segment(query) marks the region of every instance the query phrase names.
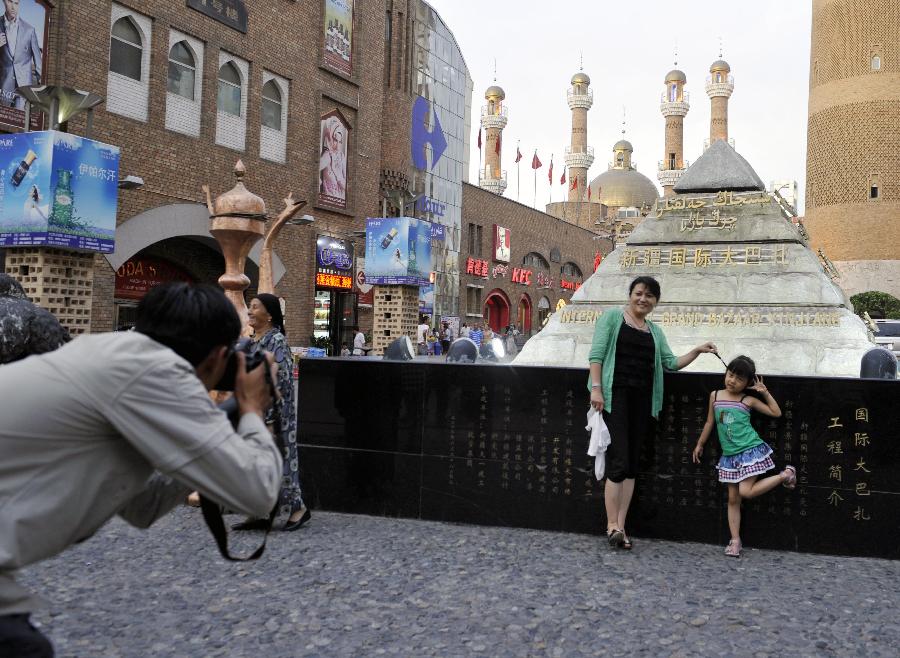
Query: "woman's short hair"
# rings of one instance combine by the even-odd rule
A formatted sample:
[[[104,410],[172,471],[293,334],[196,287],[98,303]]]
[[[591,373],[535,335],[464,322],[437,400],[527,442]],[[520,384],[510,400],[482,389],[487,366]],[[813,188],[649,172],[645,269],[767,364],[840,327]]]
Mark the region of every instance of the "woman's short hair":
[[[739,355],[730,361],[726,369],[737,376],[746,379],[750,384],[754,381],[756,374],[755,364],[753,360],[748,357],[743,355]]]
[[[639,276],[632,281],[629,287],[629,296],[631,295],[635,287],[639,284],[643,284],[651,294],[652,294],[659,300],[661,297],[661,290],[659,282],[651,276]]]
[[[141,301],[138,307],[135,330],[168,347],[195,366],[202,362],[214,348],[230,345],[236,341],[241,331],[241,324],[237,311],[221,289],[208,285],[193,285],[185,283],[166,283],[152,288]]]

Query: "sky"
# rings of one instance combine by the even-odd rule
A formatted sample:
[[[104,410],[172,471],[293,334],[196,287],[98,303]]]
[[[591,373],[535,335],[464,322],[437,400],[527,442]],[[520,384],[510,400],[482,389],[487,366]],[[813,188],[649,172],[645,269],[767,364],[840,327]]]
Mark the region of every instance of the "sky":
[[[554,162],[553,201],[564,200],[566,189],[559,183],[565,146],[570,144],[571,114],[566,103],[566,90],[583,56],[583,69],[590,77],[595,101],[588,115],[588,144],[594,148],[595,160],[588,173],[590,180],[604,172],[612,158],[612,146],[621,136],[624,106],[626,137],[634,147],[633,159],[639,171],[656,183],[657,162],[664,156],[664,119],[658,110],[666,73],[673,68],[676,49],[678,68],[686,73],[691,108],[684,122],[684,158],[693,163],[703,152],[703,140],[709,137],[710,102],[703,88],[712,62],[719,58],[720,37],[723,55],[730,65],[736,89],[729,101],[729,137],[734,139],[736,150],[750,162],[767,186],[773,180],[797,180],[802,209],[805,174],[811,7],[810,0],[756,0],[752,2],[693,0],[686,2],[647,0],[550,3],[538,0],[426,0],[436,9],[456,38],[474,83],[469,181],[477,182],[478,161],[477,136],[485,89],[496,81],[505,91],[509,120],[502,137],[502,165],[508,176],[507,198],[517,199],[516,142],[522,150],[520,202],[534,205],[534,177],[529,165],[535,148],[545,168],[538,170],[538,207],[543,208],[551,196],[546,174],[552,153]]]

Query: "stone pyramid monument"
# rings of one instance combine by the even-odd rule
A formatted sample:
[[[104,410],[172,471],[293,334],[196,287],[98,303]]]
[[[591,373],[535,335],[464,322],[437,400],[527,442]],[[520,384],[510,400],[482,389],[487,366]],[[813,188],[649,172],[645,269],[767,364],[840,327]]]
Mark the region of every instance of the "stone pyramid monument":
[[[661,283],[662,297],[650,319],[661,325],[676,356],[709,339],[716,343],[725,361],[743,353],[754,359],[762,374],[858,376],[862,355],[874,346],[862,321],[854,313],[845,293],[826,276],[815,253],[810,250],[798,230],[784,215],[751,166],[724,140],[717,141],[678,179],[673,197],[659,199],[653,211],[632,233],[625,244],[617,247],[573,296],[571,303],[552,315],[544,329],[525,344],[514,364],[587,367],[595,320],[607,309],[625,305],[631,280],[640,275],[651,275]],[[686,370],[719,372],[724,368],[714,356],[701,356]]]

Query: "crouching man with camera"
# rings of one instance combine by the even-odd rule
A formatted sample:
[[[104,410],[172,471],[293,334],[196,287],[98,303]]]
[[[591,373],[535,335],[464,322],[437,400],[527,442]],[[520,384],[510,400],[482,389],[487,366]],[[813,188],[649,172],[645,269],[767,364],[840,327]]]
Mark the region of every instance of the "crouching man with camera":
[[[56,351],[0,367],[0,596],[0,656],[53,656],[52,644],[28,622],[38,600],[14,581],[15,570],[52,556],[91,536],[116,513],[137,527],[147,527],[196,490],[209,499],[247,516],[266,517],[276,504],[282,472],[281,455],[262,419],[272,400],[265,370],[276,367],[269,362],[246,373],[245,356],[232,350],[242,327],[236,311],[219,288],[169,283],[152,289],[140,303],[135,331],[81,336]],[[238,361],[234,389],[240,416],[236,429],[208,397],[234,358]]]

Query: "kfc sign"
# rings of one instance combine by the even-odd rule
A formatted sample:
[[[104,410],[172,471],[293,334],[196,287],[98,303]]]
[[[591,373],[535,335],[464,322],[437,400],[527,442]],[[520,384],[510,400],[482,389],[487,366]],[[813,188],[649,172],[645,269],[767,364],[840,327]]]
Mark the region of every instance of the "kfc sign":
[[[466,274],[470,274],[484,278],[488,278],[488,263],[486,260],[470,258],[467,259],[466,266]]]
[[[581,284],[575,281],[569,281],[565,279],[561,278],[560,283],[562,289],[565,290],[575,291],[580,288]]]
[[[520,268],[513,268],[511,279],[513,283],[518,283],[530,286],[531,284],[532,270]]]
[[[510,247],[511,241],[510,234],[510,230],[504,227],[494,224],[493,229],[494,260],[506,263],[510,262],[511,249]]]

